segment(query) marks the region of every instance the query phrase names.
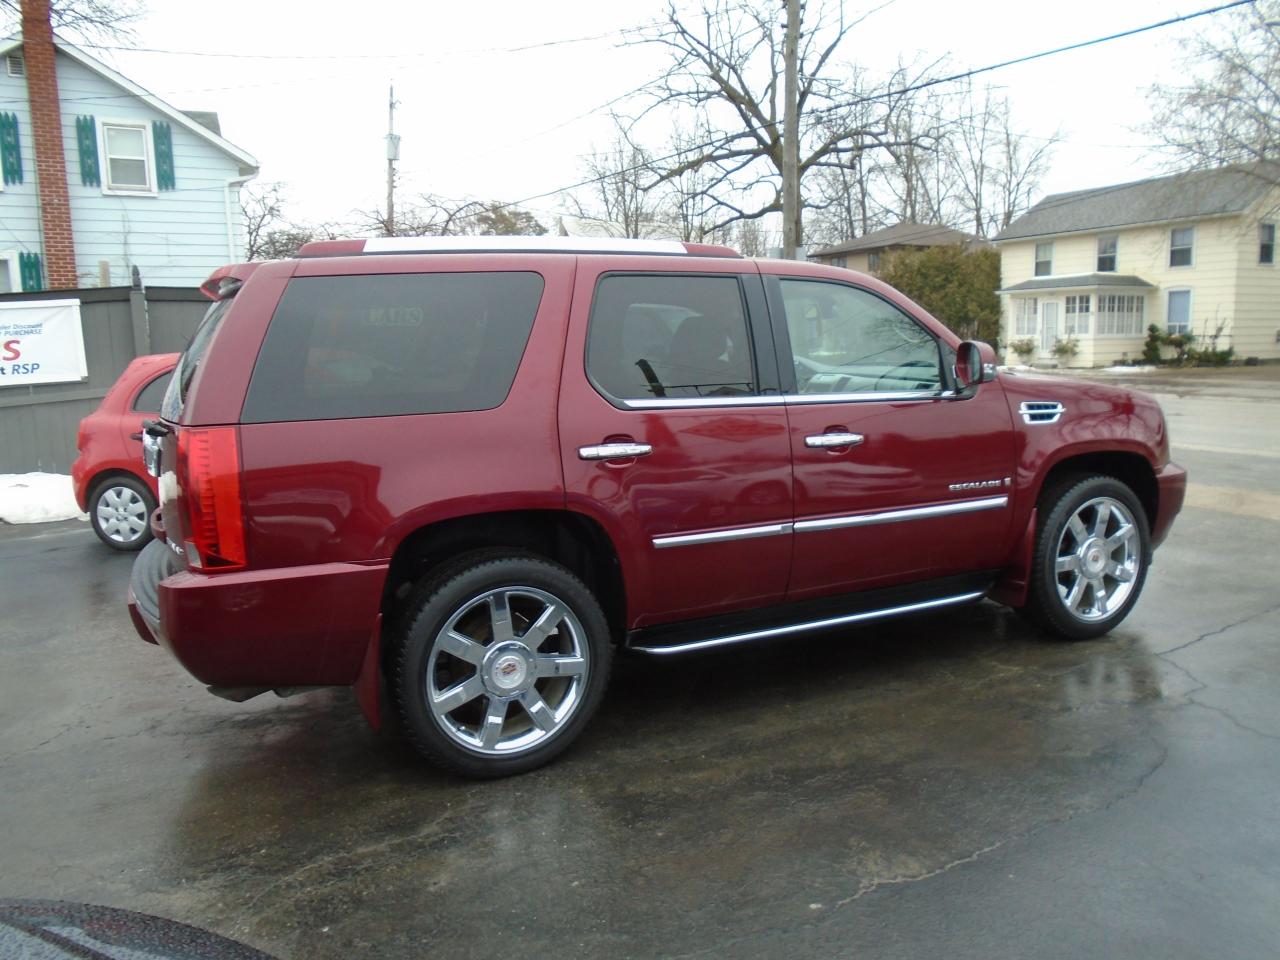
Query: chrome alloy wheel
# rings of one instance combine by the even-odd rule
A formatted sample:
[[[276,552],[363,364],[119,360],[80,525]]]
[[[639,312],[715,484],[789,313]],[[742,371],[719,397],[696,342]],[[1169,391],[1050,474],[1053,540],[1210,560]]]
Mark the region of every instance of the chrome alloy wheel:
[[[528,586],[511,586],[490,590],[465,602],[446,622],[434,640],[427,665],[424,687],[427,704],[438,725],[450,738],[472,752],[488,755],[512,755],[539,746],[562,730],[581,703],[590,667],[585,629],[564,601],[545,591]]]
[[[104,488],[98,495],[95,506],[95,510],[98,526],[104,535],[113,541],[123,544],[132,544],[146,534],[148,527],[147,504],[137,492],[125,485],[115,485]]]
[[[1074,512],[1060,535],[1055,554],[1055,575],[1059,596],[1068,613],[1083,622],[1098,622],[1115,613],[1129,599],[1142,563],[1138,528],[1127,507],[1112,497],[1098,497],[1087,501]]]

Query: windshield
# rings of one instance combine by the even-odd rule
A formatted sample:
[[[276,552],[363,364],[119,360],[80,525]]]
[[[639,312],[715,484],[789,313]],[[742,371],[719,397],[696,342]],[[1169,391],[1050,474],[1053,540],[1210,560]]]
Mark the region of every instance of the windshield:
[[[231,297],[212,304],[197,328],[186,350],[182,355],[175,369],[161,407],[161,418],[176,423],[181,414],[192,380],[216,329],[231,304]]]

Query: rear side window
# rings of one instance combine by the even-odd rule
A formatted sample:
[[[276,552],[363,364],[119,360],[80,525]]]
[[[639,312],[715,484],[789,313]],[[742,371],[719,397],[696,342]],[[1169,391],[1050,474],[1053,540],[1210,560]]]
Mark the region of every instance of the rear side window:
[[[509,393],[544,290],[541,276],[534,272],[383,275],[297,278],[290,282],[272,319],[256,364],[242,413],[244,423],[349,418],[484,410],[499,406]]]
[[[138,412],[158,412],[172,376],[172,370],[150,381],[138,394],[131,409]]]
[[[750,396],[758,393],[741,284],[736,276],[670,276],[621,274],[606,276],[599,282],[591,314],[586,363],[589,377],[603,393],[618,400]]]

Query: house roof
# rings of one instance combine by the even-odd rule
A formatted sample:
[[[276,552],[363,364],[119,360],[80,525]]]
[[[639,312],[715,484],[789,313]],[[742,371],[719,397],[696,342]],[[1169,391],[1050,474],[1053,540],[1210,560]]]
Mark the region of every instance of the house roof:
[[[218,133],[186,113],[175,108],[79,48],[61,39],[55,39],[55,45],[58,50],[144,102],[176,124],[184,128],[223,151],[240,163],[242,175],[249,176],[257,173],[259,165],[255,157],[225,139]],[[23,45],[19,37],[0,40],[0,57]]]
[[[1161,222],[1236,214],[1243,212],[1275,186],[1275,177],[1261,177],[1257,168],[1226,167],[1212,170],[1194,171],[1127,183],[1052,195],[1043,199],[995,237],[996,242],[1017,239]]]
[[[908,222],[873,231],[862,236],[836,245],[812,251],[807,255],[811,258],[844,254],[885,248],[893,246],[908,246],[925,247],[974,242],[978,238],[943,225]]]
[[[1041,290],[1094,288],[1106,287],[1153,288],[1153,284],[1136,276],[1107,273],[1093,273],[1089,274],[1039,277],[1032,278],[1002,289],[996,292],[1002,293],[1025,292]]]

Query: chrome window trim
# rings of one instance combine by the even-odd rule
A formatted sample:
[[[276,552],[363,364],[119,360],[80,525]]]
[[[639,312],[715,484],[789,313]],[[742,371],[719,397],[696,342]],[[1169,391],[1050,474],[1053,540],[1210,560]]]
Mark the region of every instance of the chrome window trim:
[[[630,409],[677,409],[723,407],[737,407],[767,405],[781,405],[786,401],[783,397],[776,395],[767,396],[743,396],[692,398],[663,398],[621,399],[620,402]]]
[[[788,394],[783,398],[788,405],[826,403],[854,403],[910,401],[945,399],[956,395],[953,391],[902,391],[873,393]]]
[[[739,397],[665,398],[623,399],[619,401],[628,409],[693,409],[700,408],[790,405],[828,403],[856,403],[917,401],[953,398],[957,395],[955,391],[946,390],[942,391],[907,391],[859,394],[797,394]]]
[[[897,509],[856,515],[809,520],[796,521],[793,526],[796,532],[821,531],[856,526],[865,526],[901,522],[954,514],[1004,508],[1008,505],[1008,495],[959,501],[928,506]]]
[[[945,606],[954,605],[980,599],[986,595],[986,591],[975,591],[948,597],[811,621],[807,621],[785,626],[752,631],[669,646],[635,646],[628,649],[643,653],[662,656],[685,653],[790,634],[816,630],[870,620],[918,612]]]
[[[1056,423],[1065,412],[1065,406],[1059,401],[1023,401],[1019,407],[1019,413],[1024,422],[1031,425]]]
[[[779,523],[738,528],[731,530],[655,537],[652,541],[654,548],[659,549],[707,543],[749,539],[787,534],[792,532],[792,522]]]

